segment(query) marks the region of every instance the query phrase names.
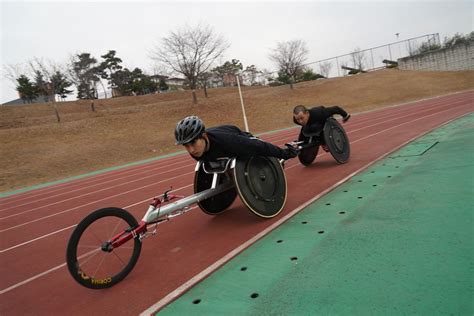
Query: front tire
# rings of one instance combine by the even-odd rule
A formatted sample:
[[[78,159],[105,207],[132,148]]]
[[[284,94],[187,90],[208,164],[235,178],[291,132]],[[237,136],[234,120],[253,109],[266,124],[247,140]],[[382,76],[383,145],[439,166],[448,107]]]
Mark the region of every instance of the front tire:
[[[141,250],[141,242],[138,237],[132,238],[124,244],[117,248],[104,250],[110,239],[120,233],[127,234],[132,229],[138,226],[137,220],[128,212],[119,208],[104,208],[96,211],[90,214],[79,223],[73,232],[68,242],[66,258],[68,269],[73,278],[81,285],[93,289],[102,289],[110,287],[124,279],[131,271],[135,265],[139,257]]]

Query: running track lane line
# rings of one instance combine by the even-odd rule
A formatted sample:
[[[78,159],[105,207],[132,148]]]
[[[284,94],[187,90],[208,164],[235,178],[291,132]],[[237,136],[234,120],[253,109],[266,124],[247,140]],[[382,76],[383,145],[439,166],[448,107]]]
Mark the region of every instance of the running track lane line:
[[[177,298],[187,290],[202,280],[250,246],[265,236],[306,207],[348,180],[357,174],[411,142],[434,130],[470,114],[464,114],[429,130],[421,133],[398,146],[391,151],[381,155],[373,161],[367,164],[350,174],[333,185],[320,193],[308,201],[302,204],[279,220],[256,235],[238,247],[233,250],[210,266],[206,269],[197,274],[165,297],[141,313],[140,316],[147,316],[152,315]]]
[[[10,247],[2,250],[0,250],[0,254],[26,245],[31,243],[51,236],[74,227],[78,225],[76,224],[69,226],[55,231],[24,242]],[[153,198],[148,198],[141,201],[122,207],[124,209],[133,207],[142,203],[148,202]],[[190,184],[176,189],[173,192],[179,191],[189,187],[193,185],[194,184]],[[157,196],[161,198],[162,195]]]
[[[214,271],[219,267],[268,233],[300,211],[305,207],[310,204],[348,180],[355,175],[365,169],[412,141],[438,128],[458,119],[470,114],[468,113],[456,117],[440,125],[421,133],[398,146],[394,149],[380,156],[339,181],[335,184],[301,205],[267,228],[235,249],[195,276],[172,292],[141,314],[142,315],[155,306],[159,306],[155,311],[169,303],[191,286],[195,284]],[[11,286],[0,291],[0,295],[6,293],[12,290],[66,266],[66,262],[50,269]],[[426,116],[407,122],[403,123],[354,141],[354,143],[363,139],[365,139],[384,132],[405,124],[426,118]],[[449,110],[446,110],[428,115],[429,116],[435,115]],[[296,164],[288,168],[288,169],[296,165]]]

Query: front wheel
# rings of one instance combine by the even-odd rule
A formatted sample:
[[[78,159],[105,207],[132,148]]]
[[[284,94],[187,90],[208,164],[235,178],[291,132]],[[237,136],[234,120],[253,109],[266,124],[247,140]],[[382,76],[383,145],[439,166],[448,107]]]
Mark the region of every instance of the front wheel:
[[[104,208],[96,211],[84,218],[76,227],[71,236],[67,246],[67,264],[69,271],[74,279],[80,284],[88,288],[95,289],[101,289],[110,287],[121,281],[129,274],[135,265],[139,257],[141,250],[141,242],[138,237],[132,238],[122,245],[114,249],[110,245],[112,238],[122,235],[130,234],[130,231],[138,226],[137,220],[131,214],[124,210],[119,208]]]

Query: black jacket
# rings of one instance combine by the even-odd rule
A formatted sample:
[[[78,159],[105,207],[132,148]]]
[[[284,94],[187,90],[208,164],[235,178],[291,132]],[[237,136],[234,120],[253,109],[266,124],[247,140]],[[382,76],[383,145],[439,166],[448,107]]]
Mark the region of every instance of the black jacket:
[[[309,109],[310,116],[307,124],[302,129],[303,134],[312,133],[317,133],[323,130],[326,120],[336,114],[338,114],[344,117],[347,116],[347,112],[338,106],[327,107],[321,106],[317,106]]]
[[[209,150],[204,153],[200,158],[192,157],[197,160],[210,161],[214,161],[218,158],[227,157],[239,157],[262,156],[269,156],[283,159],[287,158],[286,155],[285,150],[272,144],[252,137],[251,134],[241,131],[238,127],[230,125],[223,125],[221,126],[206,129],[210,144]]]

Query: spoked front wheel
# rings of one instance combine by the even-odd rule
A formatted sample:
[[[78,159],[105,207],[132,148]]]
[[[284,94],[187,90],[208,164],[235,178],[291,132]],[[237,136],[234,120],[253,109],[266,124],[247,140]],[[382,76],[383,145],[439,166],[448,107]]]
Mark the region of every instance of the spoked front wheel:
[[[67,246],[67,264],[69,271],[75,280],[82,285],[88,288],[95,289],[101,289],[110,287],[119,282],[127,276],[135,265],[139,257],[141,250],[141,242],[137,236],[134,236],[118,247],[113,247],[113,241],[126,237],[130,237],[131,231],[138,226],[137,220],[131,214],[124,210],[119,208],[106,208],[95,211],[89,215],[80,222],[73,232]]]

